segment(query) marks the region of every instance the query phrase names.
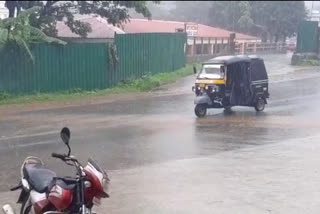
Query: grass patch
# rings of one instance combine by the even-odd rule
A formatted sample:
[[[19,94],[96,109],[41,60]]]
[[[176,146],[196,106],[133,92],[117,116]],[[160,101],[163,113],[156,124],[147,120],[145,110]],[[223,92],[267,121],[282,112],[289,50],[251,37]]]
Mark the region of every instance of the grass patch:
[[[314,59],[307,59],[303,60],[300,64],[300,66],[319,66],[319,61]]]
[[[187,66],[177,70],[173,72],[165,73],[161,73],[153,75],[147,75],[141,78],[133,80],[120,83],[116,86],[111,88],[98,90],[92,90],[88,91],[77,88],[66,91],[63,91],[51,93],[41,93],[26,95],[14,96],[5,92],[0,92],[0,105],[9,104],[24,104],[37,102],[50,101],[62,101],[75,99],[87,97],[102,96],[132,92],[144,92],[149,91],[158,87],[166,84],[173,83],[182,77],[184,77],[193,74],[193,65],[187,65]],[[195,65],[199,68],[199,63]]]

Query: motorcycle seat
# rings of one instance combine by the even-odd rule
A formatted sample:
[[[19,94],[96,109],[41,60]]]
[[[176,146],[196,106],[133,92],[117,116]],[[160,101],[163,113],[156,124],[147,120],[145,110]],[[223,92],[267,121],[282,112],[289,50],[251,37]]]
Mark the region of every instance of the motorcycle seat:
[[[31,187],[36,191],[40,193],[42,193],[46,192],[48,187],[51,183],[54,177],[56,177],[56,173],[48,169],[44,168],[45,167],[41,164],[26,164],[23,170],[25,178],[27,179]]]

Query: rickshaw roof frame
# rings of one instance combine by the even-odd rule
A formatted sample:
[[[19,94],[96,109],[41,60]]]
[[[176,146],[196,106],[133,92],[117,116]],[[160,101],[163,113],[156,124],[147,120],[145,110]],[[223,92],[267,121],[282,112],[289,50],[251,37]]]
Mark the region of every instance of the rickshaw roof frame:
[[[252,59],[262,59],[255,55],[237,55],[235,56],[221,56],[210,59],[209,60],[202,63],[203,65],[208,64],[223,64],[228,65],[241,62],[251,62]]]

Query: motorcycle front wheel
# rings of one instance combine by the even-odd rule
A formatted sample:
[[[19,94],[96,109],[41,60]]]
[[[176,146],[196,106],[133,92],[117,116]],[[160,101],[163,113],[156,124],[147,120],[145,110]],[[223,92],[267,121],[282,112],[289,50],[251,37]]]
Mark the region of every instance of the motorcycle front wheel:
[[[28,197],[28,199],[22,203],[20,211],[20,214],[31,214],[31,210],[32,206],[30,199],[30,197]]]

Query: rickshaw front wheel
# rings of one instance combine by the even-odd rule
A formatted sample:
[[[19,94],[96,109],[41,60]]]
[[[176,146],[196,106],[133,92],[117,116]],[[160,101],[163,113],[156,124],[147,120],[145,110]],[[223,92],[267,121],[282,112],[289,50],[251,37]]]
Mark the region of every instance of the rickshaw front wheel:
[[[195,107],[195,111],[194,109],[196,116],[200,118],[205,116],[207,112],[207,108],[205,104],[197,104]]]
[[[261,98],[259,98],[256,103],[255,106],[254,105],[256,111],[259,112],[264,110],[265,106],[265,101]]]

